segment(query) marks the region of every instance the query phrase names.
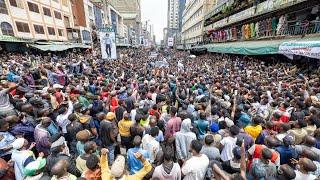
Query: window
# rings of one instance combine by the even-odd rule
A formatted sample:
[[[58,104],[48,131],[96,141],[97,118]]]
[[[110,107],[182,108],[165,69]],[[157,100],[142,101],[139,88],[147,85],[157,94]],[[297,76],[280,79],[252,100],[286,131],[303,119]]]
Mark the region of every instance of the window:
[[[22,8],[23,10],[24,7],[23,2],[20,0],[9,0],[11,6],[18,7],[18,8]]]
[[[11,25],[12,24],[10,24],[7,22],[2,22],[1,25],[1,30],[3,35],[15,36],[14,35],[13,29]]]
[[[24,32],[29,33],[30,31],[28,23],[18,22],[16,22],[17,30],[20,32]]]
[[[88,6],[89,16],[93,16],[93,14],[92,10],[93,10],[91,6]]]
[[[69,28],[70,26],[70,24],[69,17],[65,16],[64,17],[64,23],[66,28]]]
[[[16,0],[9,0],[11,6],[19,7],[18,6]]]
[[[0,13],[3,14],[8,14],[7,8],[5,2],[5,0],[0,0]]]
[[[65,36],[63,34],[64,30],[62,29],[58,29],[58,32],[59,36]]]
[[[82,37],[84,41],[91,41],[90,32],[86,30],[82,30]]]
[[[43,11],[44,15],[51,17],[51,12],[49,8],[43,7]]]
[[[44,30],[43,26],[39,25],[34,25],[34,29],[37,34],[44,34]]]
[[[34,4],[35,3],[28,2],[28,4],[29,10],[34,12],[39,13],[39,10],[38,5]]]
[[[62,19],[61,13],[60,12],[54,11],[55,18],[60,19]]]
[[[47,27],[49,35],[55,35],[55,29],[52,27]]]

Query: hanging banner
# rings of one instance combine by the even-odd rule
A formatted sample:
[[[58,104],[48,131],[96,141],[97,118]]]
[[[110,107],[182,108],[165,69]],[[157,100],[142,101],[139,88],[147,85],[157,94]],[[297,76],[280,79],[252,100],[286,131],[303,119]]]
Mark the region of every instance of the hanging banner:
[[[320,59],[320,41],[293,41],[289,42],[286,42],[282,43],[279,47],[279,52],[280,54],[289,55],[297,55],[304,56],[312,58]]]
[[[142,46],[144,46],[144,36],[140,36],[139,39],[139,44]]]
[[[116,44],[115,34],[114,29],[110,28],[104,28],[99,30],[100,39],[101,49],[102,59],[117,59]]]

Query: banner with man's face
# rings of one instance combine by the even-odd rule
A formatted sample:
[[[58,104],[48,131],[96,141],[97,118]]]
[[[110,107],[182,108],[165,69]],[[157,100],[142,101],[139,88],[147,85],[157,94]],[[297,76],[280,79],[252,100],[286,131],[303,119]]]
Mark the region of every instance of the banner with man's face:
[[[115,32],[114,31],[112,28],[103,28],[105,29],[100,29],[99,36],[100,34],[100,39],[101,49],[102,59],[117,59],[116,44]]]

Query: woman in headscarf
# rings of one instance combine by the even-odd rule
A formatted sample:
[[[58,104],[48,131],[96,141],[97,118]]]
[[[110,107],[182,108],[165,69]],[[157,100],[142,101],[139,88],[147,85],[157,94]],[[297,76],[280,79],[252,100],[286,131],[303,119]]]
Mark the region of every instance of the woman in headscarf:
[[[182,160],[187,159],[191,155],[188,151],[192,140],[196,140],[196,135],[191,130],[192,125],[190,119],[186,119],[182,121],[182,122],[180,131],[175,134],[176,137],[175,142],[176,146],[177,158],[182,161]]]

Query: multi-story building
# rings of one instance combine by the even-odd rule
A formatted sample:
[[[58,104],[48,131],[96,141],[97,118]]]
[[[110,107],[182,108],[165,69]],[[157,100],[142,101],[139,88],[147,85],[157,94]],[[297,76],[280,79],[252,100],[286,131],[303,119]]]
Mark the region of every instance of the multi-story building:
[[[187,0],[185,9],[182,16],[182,42],[186,48],[190,48],[192,45],[197,44],[197,43],[202,41],[203,37],[203,24],[204,16],[213,4],[217,3],[216,2],[215,0]]]
[[[109,2],[121,15],[123,19],[123,23],[127,26],[130,31],[128,34],[129,34],[129,42],[132,43],[136,43],[131,45],[137,45],[141,32],[141,25],[142,27],[141,20],[141,7],[140,0],[110,0]],[[130,36],[133,35],[135,36]]]
[[[168,5],[167,24],[167,34],[166,38],[164,38],[166,42],[168,39],[168,37],[173,38],[176,40],[178,39],[180,41],[179,33],[181,32],[182,28],[182,14],[185,7],[185,0],[168,0]]]
[[[167,22],[168,20],[167,25],[167,27],[170,28],[178,29],[179,25],[179,0],[168,0],[168,7]]]
[[[74,25],[73,20],[72,8],[70,0],[27,0],[0,0],[0,18],[1,34],[13,36],[25,39],[45,40],[60,41],[67,41],[68,39],[66,28],[73,28]]]

